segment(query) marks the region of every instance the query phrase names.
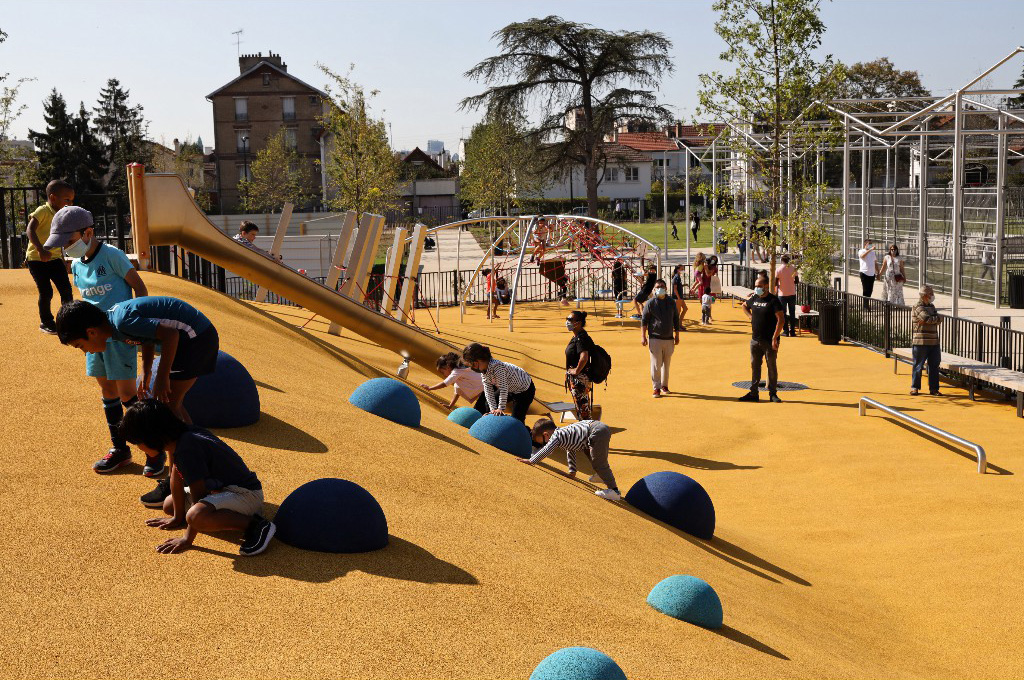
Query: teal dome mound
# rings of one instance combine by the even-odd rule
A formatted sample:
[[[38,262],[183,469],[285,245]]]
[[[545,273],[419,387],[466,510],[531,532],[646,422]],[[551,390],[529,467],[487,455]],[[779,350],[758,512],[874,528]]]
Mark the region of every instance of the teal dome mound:
[[[461,407],[452,411],[449,415],[447,419],[452,422],[466,428],[470,428],[478,420],[483,416],[475,408],[469,407]]]
[[[626,675],[612,658],[597,650],[585,647],[568,647],[555,652],[540,662],[531,675],[529,680],[626,680]]]
[[[625,500],[636,508],[663,522],[699,538],[709,540],[713,537],[715,526],[715,511],[711,498],[700,484],[688,476],[672,471],[662,471],[648,475],[635,483],[626,494]]]
[[[503,451],[522,458],[529,458],[532,454],[533,447],[530,432],[522,422],[510,416],[500,416],[487,414],[478,419],[469,429],[469,433],[472,437],[491,445]]]
[[[706,628],[717,629],[723,626],[723,610],[720,598],[712,587],[702,579],[687,575],[673,575],[660,582],[652,589],[647,598],[647,603],[656,610],[674,618]]]
[[[361,553],[384,548],[388,543],[388,530],[386,517],[380,505],[369,492],[356,483],[344,479],[326,478],[307,482],[287,496],[280,506],[273,521],[277,527],[277,538],[297,548],[332,553]]]
[[[223,351],[218,351],[214,373],[200,376],[186,394],[183,403],[195,426],[207,428],[231,428],[248,426],[257,423],[260,417],[260,398],[255,382],[245,367],[235,358]],[[155,381],[161,357],[155,357],[150,384],[151,394]]]
[[[363,410],[396,423],[412,427],[419,427],[421,414],[420,405],[412,389],[404,383],[392,378],[381,377],[368,380],[355,389],[349,399],[351,404]]]

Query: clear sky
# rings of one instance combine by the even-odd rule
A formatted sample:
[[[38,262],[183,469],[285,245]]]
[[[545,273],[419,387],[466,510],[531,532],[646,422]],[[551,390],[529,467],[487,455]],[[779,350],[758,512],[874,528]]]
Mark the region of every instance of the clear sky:
[[[36,79],[23,87],[21,101],[29,107],[14,126],[14,137],[25,138],[28,128],[43,130],[42,101],[55,86],[76,111],[80,100],[92,107],[108,77],[117,77],[130,91],[132,103],[142,103],[152,138],[160,140],[201,136],[207,145],[213,145],[212,109],[205,96],[238,75],[234,30],[243,29],[241,52],[279,52],[293,75],[318,87],[326,84],[317,62],[342,72],[355,63],[354,79],[369,89],[379,90],[374,109],[391,123],[395,148],[426,147],[427,139],[441,139],[452,151],[480,115],[458,111],[459,100],[482,89],[461,75],[481,59],[496,53],[491,34],[509,22],[553,14],[610,30],[658,30],[672,40],[676,71],[662,86],[663,101],[685,120],[693,118],[699,73],[728,67],[717,59],[723,45],[713,30],[715,17],[710,0],[503,0],[352,0],[348,1],[120,0],[31,1],[0,0],[0,28],[10,35],[0,46],[0,73]],[[828,28],[823,50],[848,63],[888,56],[899,68],[919,70],[927,87],[943,95],[968,80],[1024,42],[1024,0],[837,0],[823,3],[823,17]],[[1022,58],[1005,65],[991,86],[1009,87],[1021,71]]]

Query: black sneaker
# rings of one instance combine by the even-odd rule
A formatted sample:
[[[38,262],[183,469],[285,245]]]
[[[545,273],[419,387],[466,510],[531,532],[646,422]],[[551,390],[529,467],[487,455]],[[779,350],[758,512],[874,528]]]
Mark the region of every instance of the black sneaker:
[[[164,501],[170,494],[170,482],[169,478],[165,478],[158,481],[156,488],[149,492],[140,496],[139,500],[146,508],[162,508]]]
[[[129,449],[111,448],[103,458],[93,464],[93,471],[102,474],[109,473],[131,462],[131,453]]]
[[[751,391],[746,394],[738,398],[738,401],[751,402],[759,402],[759,393],[756,391]]]
[[[782,401],[778,396],[778,395],[774,393],[770,394],[770,402],[778,403],[782,403]]]
[[[163,474],[166,468],[166,454],[162,452],[154,457],[147,456],[145,465],[143,469],[143,474],[145,477],[154,478],[158,477]]]
[[[56,335],[57,331],[54,324],[41,323],[39,327],[39,331],[52,335]]]
[[[247,528],[244,533],[243,540],[239,550],[241,555],[252,556],[259,554],[266,550],[270,541],[276,533],[276,525],[260,515],[253,515]]]

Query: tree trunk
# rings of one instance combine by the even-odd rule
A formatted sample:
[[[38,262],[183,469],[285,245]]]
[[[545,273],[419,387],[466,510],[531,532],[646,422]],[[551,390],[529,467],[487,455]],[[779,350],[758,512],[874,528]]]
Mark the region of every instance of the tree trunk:
[[[588,213],[590,217],[596,218],[598,211],[598,189],[597,164],[596,157],[590,157],[585,166],[585,182],[587,195]]]

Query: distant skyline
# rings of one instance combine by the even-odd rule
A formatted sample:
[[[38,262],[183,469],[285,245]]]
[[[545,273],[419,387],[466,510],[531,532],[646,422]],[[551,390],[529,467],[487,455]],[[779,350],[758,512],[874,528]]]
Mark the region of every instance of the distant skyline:
[[[107,79],[114,76],[129,90],[132,104],[142,104],[152,139],[166,143],[201,136],[206,146],[214,145],[212,109],[204,97],[239,74],[234,31],[241,29],[241,53],[279,53],[293,75],[319,88],[327,81],[317,66],[318,62],[343,73],[354,63],[353,80],[380,94],[371,101],[376,114],[389,122],[394,149],[426,148],[429,139],[441,140],[452,153],[481,115],[457,110],[459,100],[484,88],[461,75],[482,59],[497,53],[491,34],[511,22],[553,14],[609,30],[656,30],[672,39],[676,71],[664,81],[660,97],[683,121],[691,121],[697,102],[698,73],[730,69],[717,58],[724,45],[714,32],[715,15],[710,1],[676,0],[507,2],[475,1],[280,2],[222,0],[49,2],[44,22],[36,3],[6,0],[0,26],[9,36],[0,46],[0,73],[9,72],[10,79],[35,78],[22,87],[19,101],[28,107],[12,128],[14,138],[25,139],[29,128],[44,130],[42,102],[55,86],[75,112],[81,100],[91,109]],[[1024,2],[1008,0],[838,0],[821,6],[827,28],[822,51],[848,63],[888,56],[898,68],[920,71],[925,87],[944,95],[990,66],[1020,44]],[[1017,57],[1001,69],[991,87],[1008,87],[1020,75],[1023,59]]]

